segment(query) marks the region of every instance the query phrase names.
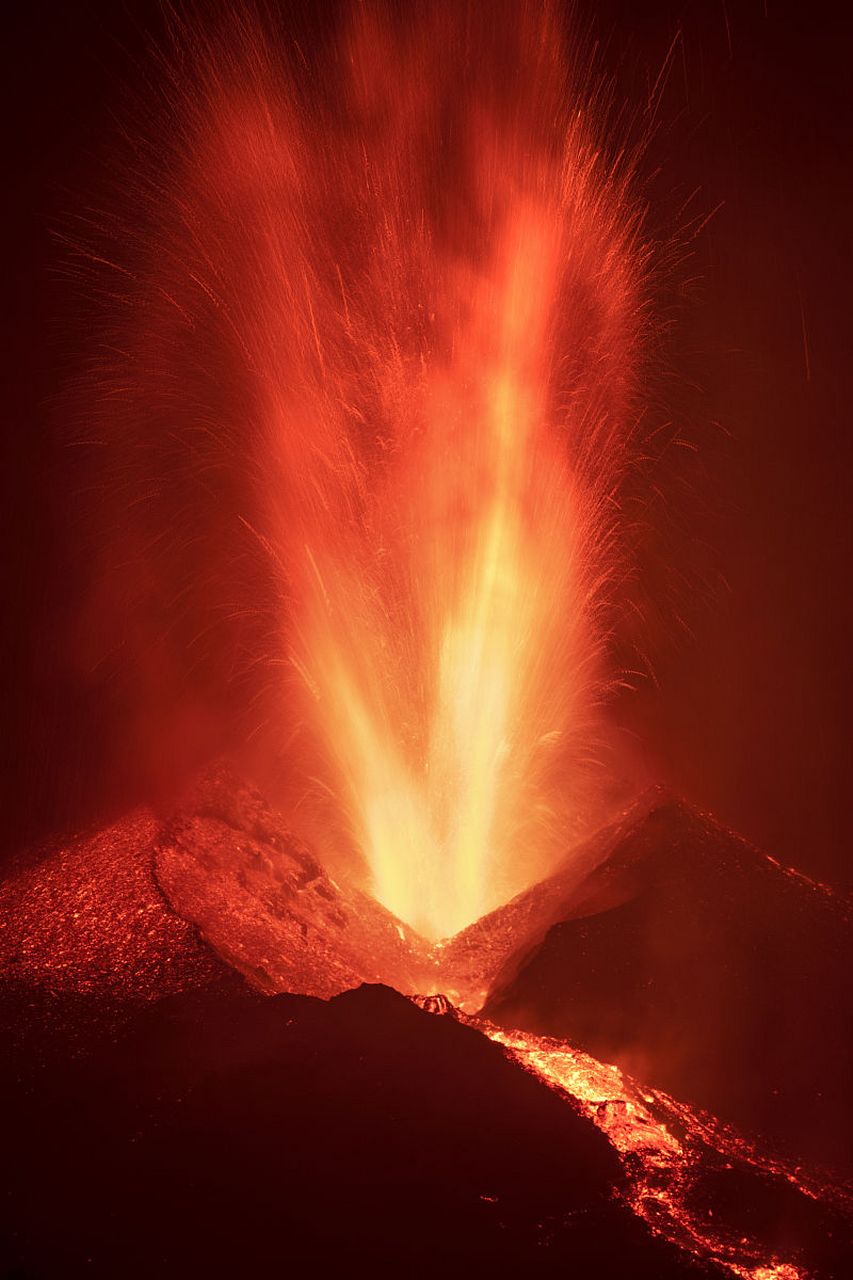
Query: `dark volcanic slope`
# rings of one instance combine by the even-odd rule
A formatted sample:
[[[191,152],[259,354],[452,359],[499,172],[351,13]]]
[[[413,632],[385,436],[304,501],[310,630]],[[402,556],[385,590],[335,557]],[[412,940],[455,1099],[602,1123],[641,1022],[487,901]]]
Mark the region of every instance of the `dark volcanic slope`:
[[[572,1040],[600,1059],[619,1062],[642,1079],[747,1128],[763,1131],[787,1142],[798,1155],[842,1165],[849,1154],[851,1135],[853,964],[848,904],[770,859],[708,817],[676,802],[661,804],[625,834],[607,862],[593,871],[582,891],[592,900],[616,902],[611,909],[557,923],[520,969],[493,992],[483,1013],[495,1022]]]
[[[649,789],[610,822],[574,848],[552,874],[435,947],[441,987],[458,1006],[472,1012],[480,1009],[492,989],[504,985],[517,970],[521,962],[544,937],[552,923],[603,909],[613,903],[612,887],[594,882],[591,873],[608,860],[666,794],[661,786]],[[621,886],[615,886],[615,893],[625,896]]]
[[[62,1280],[74,1277],[224,1277],[281,1274],[466,1275],[570,1274],[580,1277],[645,1277],[655,1280],[702,1274],[650,1233],[612,1193],[622,1185],[621,1167],[607,1140],[568,1103],[506,1059],[500,1049],[471,1028],[425,1013],[385,987],[364,987],[327,1003],[299,996],[262,997],[243,987],[182,993],[126,1012],[120,1024],[89,1019],[71,1046],[55,1028],[33,1021],[26,1042],[0,1066],[0,1110],[5,1166],[16,1174],[2,1203],[5,1275]]]

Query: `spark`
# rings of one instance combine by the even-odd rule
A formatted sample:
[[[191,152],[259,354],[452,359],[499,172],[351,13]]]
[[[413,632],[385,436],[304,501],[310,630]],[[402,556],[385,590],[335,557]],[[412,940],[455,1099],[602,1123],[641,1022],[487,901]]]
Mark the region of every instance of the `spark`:
[[[249,563],[270,603],[229,601],[222,613],[246,629],[267,619],[265,686],[253,695],[258,722],[282,726],[275,754],[282,793],[300,797],[301,835],[334,871],[353,871],[395,915],[433,939],[452,934],[546,874],[580,832],[595,799],[607,693],[620,683],[606,659],[619,581],[623,580],[620,483],[632,459],[649,325],[650,248],[635,177],[638,147],[608,136],[608,107],[580,41],[567,36],[556,5],[484,7],[441,3],[407,15],[379,3],[352,6],[331,53],[295,47],[271,18],[242,8],[203,25],[171,15],[175,47],[147,141],[134,140],[132,196],[139,222],[95,256],[125,290],[125,315],[111,346],[129,353],[101,376],[102,407],[117,431],[132,419],[146,457],[154,422],[165,420],[169,440],[199,440],[190,465],[208,508],[215,508],[224,473],[244,463],[248,478],[233,528],[216,535],[226,563]],[[260,657],[249,641],[223,665],[257,672]],[[653,116],[680,39],[677,34],[648,102]]]

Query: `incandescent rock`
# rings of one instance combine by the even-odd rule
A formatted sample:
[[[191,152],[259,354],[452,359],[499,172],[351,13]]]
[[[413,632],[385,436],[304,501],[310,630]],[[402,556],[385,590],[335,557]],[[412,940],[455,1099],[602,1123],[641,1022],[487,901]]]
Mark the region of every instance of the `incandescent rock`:
[[[386,981],[407,994],[435,986],[435,969],[427,942],[373,899],[353,886],[334,882],[255,789],[236,779],[226,767],[212,770],[163,830],[155,858],[156,876],[173,910],[195,923],[210,946],[261,990],[328,997],[362,982]]]
[[[35,989],[57,992],[97,993],[108,997],[149,999],[216,981],[224,967],[201,940],[195,927],[175,912],[165,900],[153,873],[154,852],[161,824],[150,810],[140,809],[95,834],[81,835],[54,849],[34,851],[18,859],[0,886],[0,975]]]

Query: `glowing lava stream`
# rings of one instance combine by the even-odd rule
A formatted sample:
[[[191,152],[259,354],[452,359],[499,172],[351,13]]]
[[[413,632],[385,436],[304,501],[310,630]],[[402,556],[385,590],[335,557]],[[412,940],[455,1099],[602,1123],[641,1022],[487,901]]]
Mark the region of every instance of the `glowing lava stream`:
[[[826,1196],[829,1188],[810,1183],[800,1171],[758,1153],[747,1141],[726,1126],[655,1089],[644,1088],[614,1065],[603,1063],[563,1041],[499,1027],[455,1009],[443,996],[414,997],[415,1003],[432,1013],[452,1016],[500,1044],[519,1065],[565,1097],[603,1131],[621,1158],[629,1186],[627,1198],[632,1210],[656,1233],[705,1262],[712,1262],[740,1280],[808,1280],[808,1273],[801,1266],[775,1258],[765,1259],[759,1246],[741,1235],[714,1229],[707,1219],[688,1207],[688,1194],[703,1153],[714,1153],[726,1164],[739,1162],[761,1173],[788,1180],[808,1197]]]
[[[763,1261],[743,1238],[735,1242],[716,1233],[683,1203],[699,1146],[710,1146],[771,1172],[782,1173],[781,1167],[762,1160],[743,1141],[722,1134],[719,1126],[709,1118],[703,1121],[686,1107],[658,1091],[643,1090],[613,1065],[601,1063],[564,1042],[498,1028],[484,1022],[472,1022],[491,1039],[503,1045],[522,1066],[556,1089],[569,1095],[608,1137],[624,1162],[630,1181],[629,1203],[653,1231],[701,1258],[712,1259],[742,1280],[805,1280],[806,1273],[797,1266],[779,1260]],[[656,1112],[666,1114],[686,1131],[684,1139],[677,1139]]]

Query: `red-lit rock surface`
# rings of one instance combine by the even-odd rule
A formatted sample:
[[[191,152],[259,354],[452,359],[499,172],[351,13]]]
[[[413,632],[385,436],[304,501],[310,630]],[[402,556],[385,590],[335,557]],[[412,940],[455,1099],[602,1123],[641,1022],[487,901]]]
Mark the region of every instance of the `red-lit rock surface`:
[[[328,997],[364,982],[386,981],[407,992],[434,987],[434,968],[426,943],[366,894],[330,879],[253,788],[234,777],[226,767],[214,768],[177,810],[164,821],[142,808],[102,831],[20,859],[0,887],[0,969],[37,988],[113,995],[123,998],[152,998],[213,981],[223,962],[239,970],[259,989]]]
[[[14,863],[0,889],[0,972],[36,989],[109,994],[122,998],[151,998],[210,982],[219,967],[213,953],[202,943],[196,927],[177,914],[167,902],[154,876],[154,852],[162,826],[150,811],[140,809],[96,834],[80,836],[54,849],[34,852]]]
[[[237,781],[225,767],[213,770],[161,831],[155,861],[156,877],[171,906],[182,916],[197,923],[205,941],[260,989],[328,997],[364,982],[386,982],[404,992],[432,989],[436,981],[427,943],[369,896],[350,885],[334,882],[254,788]]]
[[[659,787],[647,791],[595,833],[572,850],[552,874],[435,948],[442,988],[464,1009],[476,1012],[487,999],[490,991],[513,977],[521,962],[542,939],[555,922],[608,909],[624,897],[626,886],[598,885],[591,873],[609,860],[650,811],[663,801],[666,793]]]

